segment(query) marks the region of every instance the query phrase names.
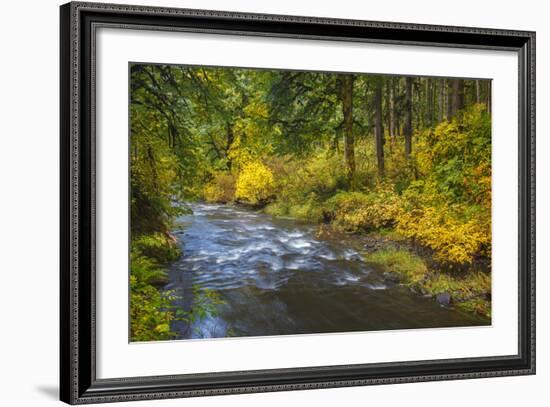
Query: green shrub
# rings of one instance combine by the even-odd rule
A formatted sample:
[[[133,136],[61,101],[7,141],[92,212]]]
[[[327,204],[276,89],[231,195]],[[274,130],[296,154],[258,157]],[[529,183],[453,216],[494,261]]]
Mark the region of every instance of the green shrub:
[[[130,333],[131,341],[144,341],[170,339],[175,335],[170,330],[170,322],[175,319],[175,314],[170,310],[172,301],[175,298],[171,292],[162,292],[156,286],[163,284],[167,282],[167,276],[165,271],[157,265],[155,261],[140,254],[135,251],[131,252],[130,296]]]
[[[290,217],[289,212],[290,206],[288,202],[280,201],[276,201],[269,204],[265,207],[263,211],[268,214],[275,217]]]
[[[160,232],[148,235],[142,235],[135,238],[131,243],[132,250],[141,255],[152,259],[161,264],[167,263],[176,259],[181,255],[181,251],[175,238],[171,235]]]

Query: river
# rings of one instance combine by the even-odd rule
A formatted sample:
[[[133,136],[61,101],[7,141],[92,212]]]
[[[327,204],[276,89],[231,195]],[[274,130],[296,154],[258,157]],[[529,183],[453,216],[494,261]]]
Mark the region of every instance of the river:
[[[388,281],[376,267],[363,261],[352,236],[345,239],[316,238],[316,226],[298,223],[288,219],[277,219],[268,215],[228,205],[192,203],[193,214],[178,217],[178,227],[174,232],[182,246],[183,256],[170,266],[168,290],[172,290],[181,298],[175,301],[176,306],[188,311],[193,307],[195,286],[217,292],[223,301],[217,316],[198,319],[191,324],[180,321],[174,322],[172,328],[177,334],[177,339],[341,332],[486,325],[489,321],[455,309],[440,306],[433,299],[420,296],[401,285]]]

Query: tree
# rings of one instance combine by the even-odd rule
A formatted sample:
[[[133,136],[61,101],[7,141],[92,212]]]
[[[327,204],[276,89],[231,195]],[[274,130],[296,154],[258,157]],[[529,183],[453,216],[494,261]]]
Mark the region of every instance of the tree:
[[[452,80],[446,80],[446,88],[447,92],[446,103],[447,107],[446,112],[446,117],[447,121],[451,121],[452,118],[454,114],[453,109],[453,101],[452,84]]]
[[[405,93],[406,117],[404,133],[405,143],[405,152],[407,159],[411,159],[410,158],[412,151],[412,144],[413,122],[412,124],[413,110],[412,96],[413,78],[411,77],[406,77],[405,81],[406,85]]]
[[[441,79],[438,81],[439,85],[439,98],[438,102],[439,102],[438,116],[438,120],[439,122],[443,121],[444,117],[445,97],[445,88],[446,84],[445,79]]]
[[[341,76],[340,86],[341,85],[340,95],[342,107],[343,121],[343,132],[344,154],[344,158],[347,178],[350,185],[353,185],[355,173],[355,144],[353,130],[353,85],[354,79],[353,75],[347,74]]]
[[[388,96],[389,100],[389,130],[388,130],[391,141],[394,143],[396,138],[396,106],[395,83],[394,78],[389,78],[388,82],[389,94]]]
[[[451,116],[454,116],[458,111],[463,109],[465,100],[464,99],[464,81],[459,79],[454,79],[451,81],[452,85],[452,107]]]
[[[377,78],[375,86],[374,104],[375,112],[375,133],[376,151],[378,171],[379,176],[382,177],[384,176],[384,135],[382,115],[382,92],[383,78]]]

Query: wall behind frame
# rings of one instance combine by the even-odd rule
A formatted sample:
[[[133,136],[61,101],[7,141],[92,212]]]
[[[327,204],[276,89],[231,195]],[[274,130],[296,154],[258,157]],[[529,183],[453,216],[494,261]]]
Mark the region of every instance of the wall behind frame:
[[[1,320],[0,350],[2,389],[0,400],[4,405],[59,405],[57,392],[58,380],[58,177],[59,160],[58,145],[58,42],[59,30],[58,7],[62,2],[53,0],[10,2],[3,6],[4,21],[0,26],[2,42],[0,72],[1,85],[0,190],[0,310]],[[443,6],[437,1],[390,0],[377,2],[293,0],[255,2],[244,0],[146,0],[127,0],[134,4],[211,9],[434,24],[476,26],[537,31],[537,102],[539,115],[537,129],[538,183],[537,206],[542,209],[550,204],[550,184],[543,182],[550,172],[550,160],[544,160],[550,153],[550,141],[541,135],[549,132],[550,121],[540,113],[548,109],[550,83],[543,73],[548,71],[550,52],[550,29],[547,24],[544,3],[531,0],[521,2],[464,0]],[[550,279],[544,270],[550,267],[550,254],[544,249],[550,245],[550,214],[538,210],[537,309],[538,375],[534,376],[443,382],[215,397],[185,400],[186,406],[270,406],[293,405],[328,406],[350,404],[464,407],[482,405],[514,406],[530,403],[535,406],[550,395],[546,385],[550,380],[550,352],[544,345],[550,338],[548,315],[550,296],[544,295],[545,287],[550,287]],[[181,399],[124,404],[139,406],[180,406]]]

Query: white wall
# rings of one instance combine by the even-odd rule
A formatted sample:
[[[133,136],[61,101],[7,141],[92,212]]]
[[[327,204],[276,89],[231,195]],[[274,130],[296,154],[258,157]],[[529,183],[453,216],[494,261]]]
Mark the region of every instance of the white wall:
[[[13,1],[3,3],[0,42],[0,240],[0,369],[1,377],[0,404],[5,405],[28,405],[39,406],[57,403],[58,359],[58,56],[58,0]],[[550,154],[550,145],[544,134],[548,132],[549,120],[545,117],[548,101],[545,93],[550,91],[550,83],[545,75],[550,54],[550,33],[543,1],[482,1],[465,0],[450,2],[419,0],[352,1],[284,0],[265,2],[239,0],[137,1],[128,2],[139,4],[363,19],[503,28],[537,31],[538,111],[538,252],[538,376],[444,382],[216,397],[185,400],[187,406],[237,405],[242,406],[318,405],[322,406],[352,404],[427,406],[542,405],[549,395],[550,365],[548,346],[550,296],[543,296],[543,290],[550,282],[545,272],[550,257],[545,249],[550,243],[545,229],[550,226],[550,219],[546,210],[550,191],[544,175],[549,173],[550,160],[545,162],[542,158]],[[182,405],[180,400],[152,402],[148,405]]]

